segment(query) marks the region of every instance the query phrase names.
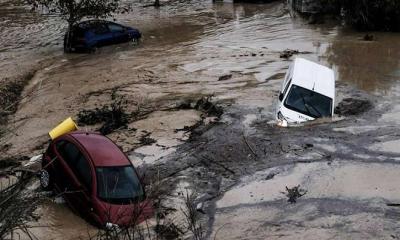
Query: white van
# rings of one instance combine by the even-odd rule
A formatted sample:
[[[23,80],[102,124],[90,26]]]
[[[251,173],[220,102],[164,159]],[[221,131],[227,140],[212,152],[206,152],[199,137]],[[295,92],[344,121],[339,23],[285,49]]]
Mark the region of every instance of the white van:
[[[296,58],[287,71],[279,97],[278,107],[276,113],[276,117],[278,121],[278,125],[285,126],[289,123],[299,123],[312,120],[323,117],[332,117],[334,111],[335,89],[335,79],[333,70],[329,68],[301,58]]]

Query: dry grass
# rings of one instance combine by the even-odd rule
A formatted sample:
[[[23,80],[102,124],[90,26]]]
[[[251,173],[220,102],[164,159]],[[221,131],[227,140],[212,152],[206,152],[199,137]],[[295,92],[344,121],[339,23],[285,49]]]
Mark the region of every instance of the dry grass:
[[[15,170],[10,170],[6,173],[3,171],[1,175],[4,176],[16,175],[18,181],[11,181],[0,189],[0,239],[14,239],[22,233],[23,234],[30,239],[36,239],[30,231],[30,226],[27,225],[28,220],[33,218],[32,214],[40,200],[35,194],[25,191],[27,186],[31,181],[34,176],[34,173],[29,171]]]

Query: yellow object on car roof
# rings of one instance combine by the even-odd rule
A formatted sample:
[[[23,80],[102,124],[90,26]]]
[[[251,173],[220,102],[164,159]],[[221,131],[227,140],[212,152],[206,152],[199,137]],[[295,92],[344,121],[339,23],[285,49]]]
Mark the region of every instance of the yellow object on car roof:
[[[76,131],[78,128],[74,121],[73,121],[71,117],[70,117],[66,119],[61,123],[49,132],[49,135],[52,140],[53,140],[62,135],[73,131]]]

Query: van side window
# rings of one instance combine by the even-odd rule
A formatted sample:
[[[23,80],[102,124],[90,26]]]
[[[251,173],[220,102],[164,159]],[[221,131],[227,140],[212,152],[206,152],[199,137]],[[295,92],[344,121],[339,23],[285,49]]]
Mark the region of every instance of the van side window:
[[[85,157],[74,144],[66,141],[61,141],[56,143],[57,150],[78,179],[89,191],[91,191],[92,179],[92,174],[90,166],[87,159]]]
[[[284,96],[285,96],[291,83],[292,79],[293,78],[290,78],[284,90],[283,95]]]
[[[281,92],[282,94],[286,93],[286,89],[285,91],[283,88],[287,89],[286,88],[289,84],[290,86],[290,82],[292,78],[293,72],[293,64],[290,64],[289,67],[288,71],[286,72]]]

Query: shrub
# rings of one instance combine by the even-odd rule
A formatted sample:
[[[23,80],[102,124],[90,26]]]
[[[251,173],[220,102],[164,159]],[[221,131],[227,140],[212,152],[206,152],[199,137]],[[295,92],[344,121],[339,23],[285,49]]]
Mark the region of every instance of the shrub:
[[[341,4],[346,21],[352,25],[362,30],[373,30],[396,31],[400,31],[400,1],[396,0],[341,0]]]

